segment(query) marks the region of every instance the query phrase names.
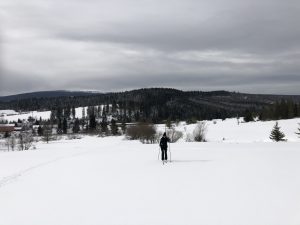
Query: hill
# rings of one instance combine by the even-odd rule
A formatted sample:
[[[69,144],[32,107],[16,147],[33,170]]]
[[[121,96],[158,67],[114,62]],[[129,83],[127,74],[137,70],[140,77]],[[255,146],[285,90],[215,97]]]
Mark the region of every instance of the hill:
[[[239,115],[243,115],[246,110],[256,113],[262,110],[263,108],[282,100],[292,102],[296,104],[300,103],[300,96],[276,95],[268,95],[248,94],[224,91],[214,91],[210,92],[194,91],[183,91],[175,89],[165,88],[148,88],[122,92],[108,93],[72,92],[45,92],[36,94],[32,93],[18,96],[21,98],[8,101],[0,101],[0,109],[12,109],[18,111],[31,111],[35,110],[39,111],[52,110],[59,108],[105,105],[114,105],[123,115],[122,120],[126,120],[126,122],[135,121],[151,121],[156,123],[169,118],[173,120],[202,119],[210,119],[232,117]]]

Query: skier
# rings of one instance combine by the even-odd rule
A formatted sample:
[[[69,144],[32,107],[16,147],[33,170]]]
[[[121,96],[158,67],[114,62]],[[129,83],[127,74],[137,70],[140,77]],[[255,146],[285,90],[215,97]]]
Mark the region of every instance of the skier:
[[[168,138],[165,132],[160,140],[160,146],[162,153],[162,160],[163,162],[167,161],[168,157],[167,156],[168,142],[170,142],[169,136]]]

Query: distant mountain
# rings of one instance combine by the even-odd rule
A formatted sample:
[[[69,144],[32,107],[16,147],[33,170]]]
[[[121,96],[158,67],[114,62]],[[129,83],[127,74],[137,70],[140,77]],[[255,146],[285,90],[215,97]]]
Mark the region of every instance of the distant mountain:
[[[92,95],[99,94],[99,93],[84,91],[70,91],[60,90],[57,90],[53,91],[44,91],[25,93],[20,94],[5,96],[0,96],[0,101],[5,102],[7,102],[17,100],[21,100],[35,98],[50,98],[61,97],[80,96],[87,96]]]

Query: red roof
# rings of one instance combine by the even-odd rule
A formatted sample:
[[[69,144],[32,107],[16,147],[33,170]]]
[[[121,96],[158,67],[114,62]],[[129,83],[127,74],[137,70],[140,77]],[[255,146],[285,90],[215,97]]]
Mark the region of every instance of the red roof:
[[[5,126],[1,125],[3,126],[0,125],[0,132],[10,132],[14,131],[14,126]]]

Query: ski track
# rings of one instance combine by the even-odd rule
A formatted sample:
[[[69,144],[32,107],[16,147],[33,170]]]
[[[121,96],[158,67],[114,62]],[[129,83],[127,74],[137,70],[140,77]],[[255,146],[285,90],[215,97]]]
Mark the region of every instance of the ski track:
[[[89,150],[91,151],[87,151],[73,154],[65,156],[58,157],[54,159],[40,163],[22,170],[11,175],[4,177],[1,179],[0,180],[0,188],[1,188],[15,181],[20,177],[36,169],[49,165],[62,160],[68,159],[86,154],[97,153],[97,151],[93,150]],[[108,145],[105,145],[106,148],[111,146],[114,145],[119,145],[119,143],[115,143],[113,144],[109,143]],[[77,146],[75,148],[80,148],[83,146]]]
[[[16,180],[20,177],[36,169],[49,165],[62,160],[68,159],[82,155],[91,153],[96,151],[86,151],[88,152],[84,152],[73,154],[66,156],[58,157],[54,159],[41,163],[35,165],[27,168],[25,169],[8,176],[5,177],[0,180],[0,188],[1,188]]]

